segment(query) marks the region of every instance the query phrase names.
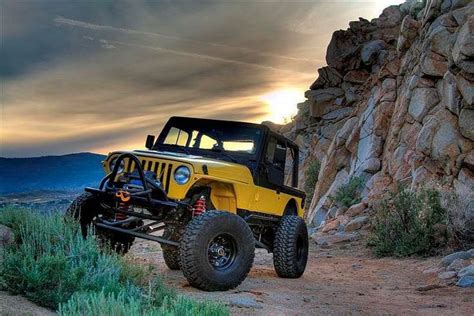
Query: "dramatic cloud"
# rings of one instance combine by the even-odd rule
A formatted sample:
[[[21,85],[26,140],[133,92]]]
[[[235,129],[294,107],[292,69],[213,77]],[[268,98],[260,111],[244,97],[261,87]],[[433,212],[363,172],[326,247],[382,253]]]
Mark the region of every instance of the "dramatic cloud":
[[[259,122],[270,117],[275,109],[263,102],[261,96],[274,91],[291,88],[303,92],[315,80],[316,69],[324,64],[325,50],[333,31],[347,27],[348,21],[363,16],[371,18],[376,15],[374,11],[381,1],[285,2],[271,2],[253,3],[224,1],[215,3],[139,1],[94,2],[65,1],[43,2],[6,0],[0,3],[2,24],[0,69],[1,97],[0,156],[28,156],[86,151],[106,152],[113,149],[141,147],[146,134],[156,134],[170,116],[177,115],[239,120]],[[401,1],[384,1],[388,4]]]

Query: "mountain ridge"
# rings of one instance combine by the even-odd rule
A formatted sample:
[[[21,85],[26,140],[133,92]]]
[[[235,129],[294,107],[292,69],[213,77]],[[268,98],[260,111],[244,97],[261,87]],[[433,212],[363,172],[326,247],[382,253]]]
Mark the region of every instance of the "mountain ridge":
[[[18,193],[22,192],[43,190],[54,191],[74,191],[79,190],[86,186],[92,186],[97,184],[104,175],[101,162],[106,156],[99,154],[87,152],[59,155],[52,155],[36,157],[19,157],[21,158],[0,157],[0,194]]]

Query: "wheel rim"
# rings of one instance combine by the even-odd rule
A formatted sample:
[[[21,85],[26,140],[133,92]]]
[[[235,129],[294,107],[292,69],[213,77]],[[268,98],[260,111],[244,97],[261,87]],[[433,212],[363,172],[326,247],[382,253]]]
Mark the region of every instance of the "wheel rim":
[[[227,234],[221,234],[214,237],[211,241],[208,246],[208,260],[210,264],[214,269],[219,270],[224,270],[230,267],[234,263],[236,256],[236,248],[235,239],[231,236]]]

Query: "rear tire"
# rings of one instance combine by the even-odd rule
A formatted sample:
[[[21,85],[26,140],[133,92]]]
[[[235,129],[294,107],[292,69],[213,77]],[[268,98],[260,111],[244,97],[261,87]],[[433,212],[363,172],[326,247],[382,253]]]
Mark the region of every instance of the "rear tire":
[[[98,214],[101,208],[100,204],[91,193],[85,192],[76,198],[69,206],[65,213],[65,218],[71,218],[78,221],[80,225],[83,237],[86,238],[90,230],[90,226],[94,224],[94,219]],[[99,244],[101,247],[111,249],[119,254],[126,254],[129,250],[134,241],[134,237],[112,232],[107,230],[103,230],[95,227],[94,232]]]
[[[274,238],[274,252],[273,257],[275,270],[278,276],[284,278],[299,278],[304,272],[306,267],[308,256],[308,236],[306,224],[302,218],[292,215],[284,216],[281,219]]]
[[[180,245],[181,261],[181,267],[184,275],[192,286],[207,291],[223,291],[235,288],[245,279],[252,266],[255,254],[255,240],[252,232],[245,221],[237,215],[220,211],[207,211],[201,215],[193,218],[187,226]]]

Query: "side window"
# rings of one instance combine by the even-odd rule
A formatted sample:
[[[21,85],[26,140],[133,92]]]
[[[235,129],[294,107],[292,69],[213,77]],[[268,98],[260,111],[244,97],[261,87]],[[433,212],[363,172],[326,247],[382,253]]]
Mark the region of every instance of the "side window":
[[[189,133],[180,129],[173,127],[171,127],[164,141],[164,144],[171,145],[186,146],[189,138]]]
[[[294,154],[292,149],[288,148],[286,152],[285,172],[285,176],[284,183],[287,186],[292,187],[293,185],[293,170],[295,161],[294,160]]]
[[[271,138],[268,143],[266,153],[266,159],[265,159],[267,163],[273,163],[273,162],[275,151],[277,144],[276,139],[272,138]]]
[[[266,163],[266,170],[267,180],[273,184],[282,185],[285,183],[285,167],[287,152],[287,148],[285,144],[280,142],[276,138],[271,138],[268,143],[265,157]]]

